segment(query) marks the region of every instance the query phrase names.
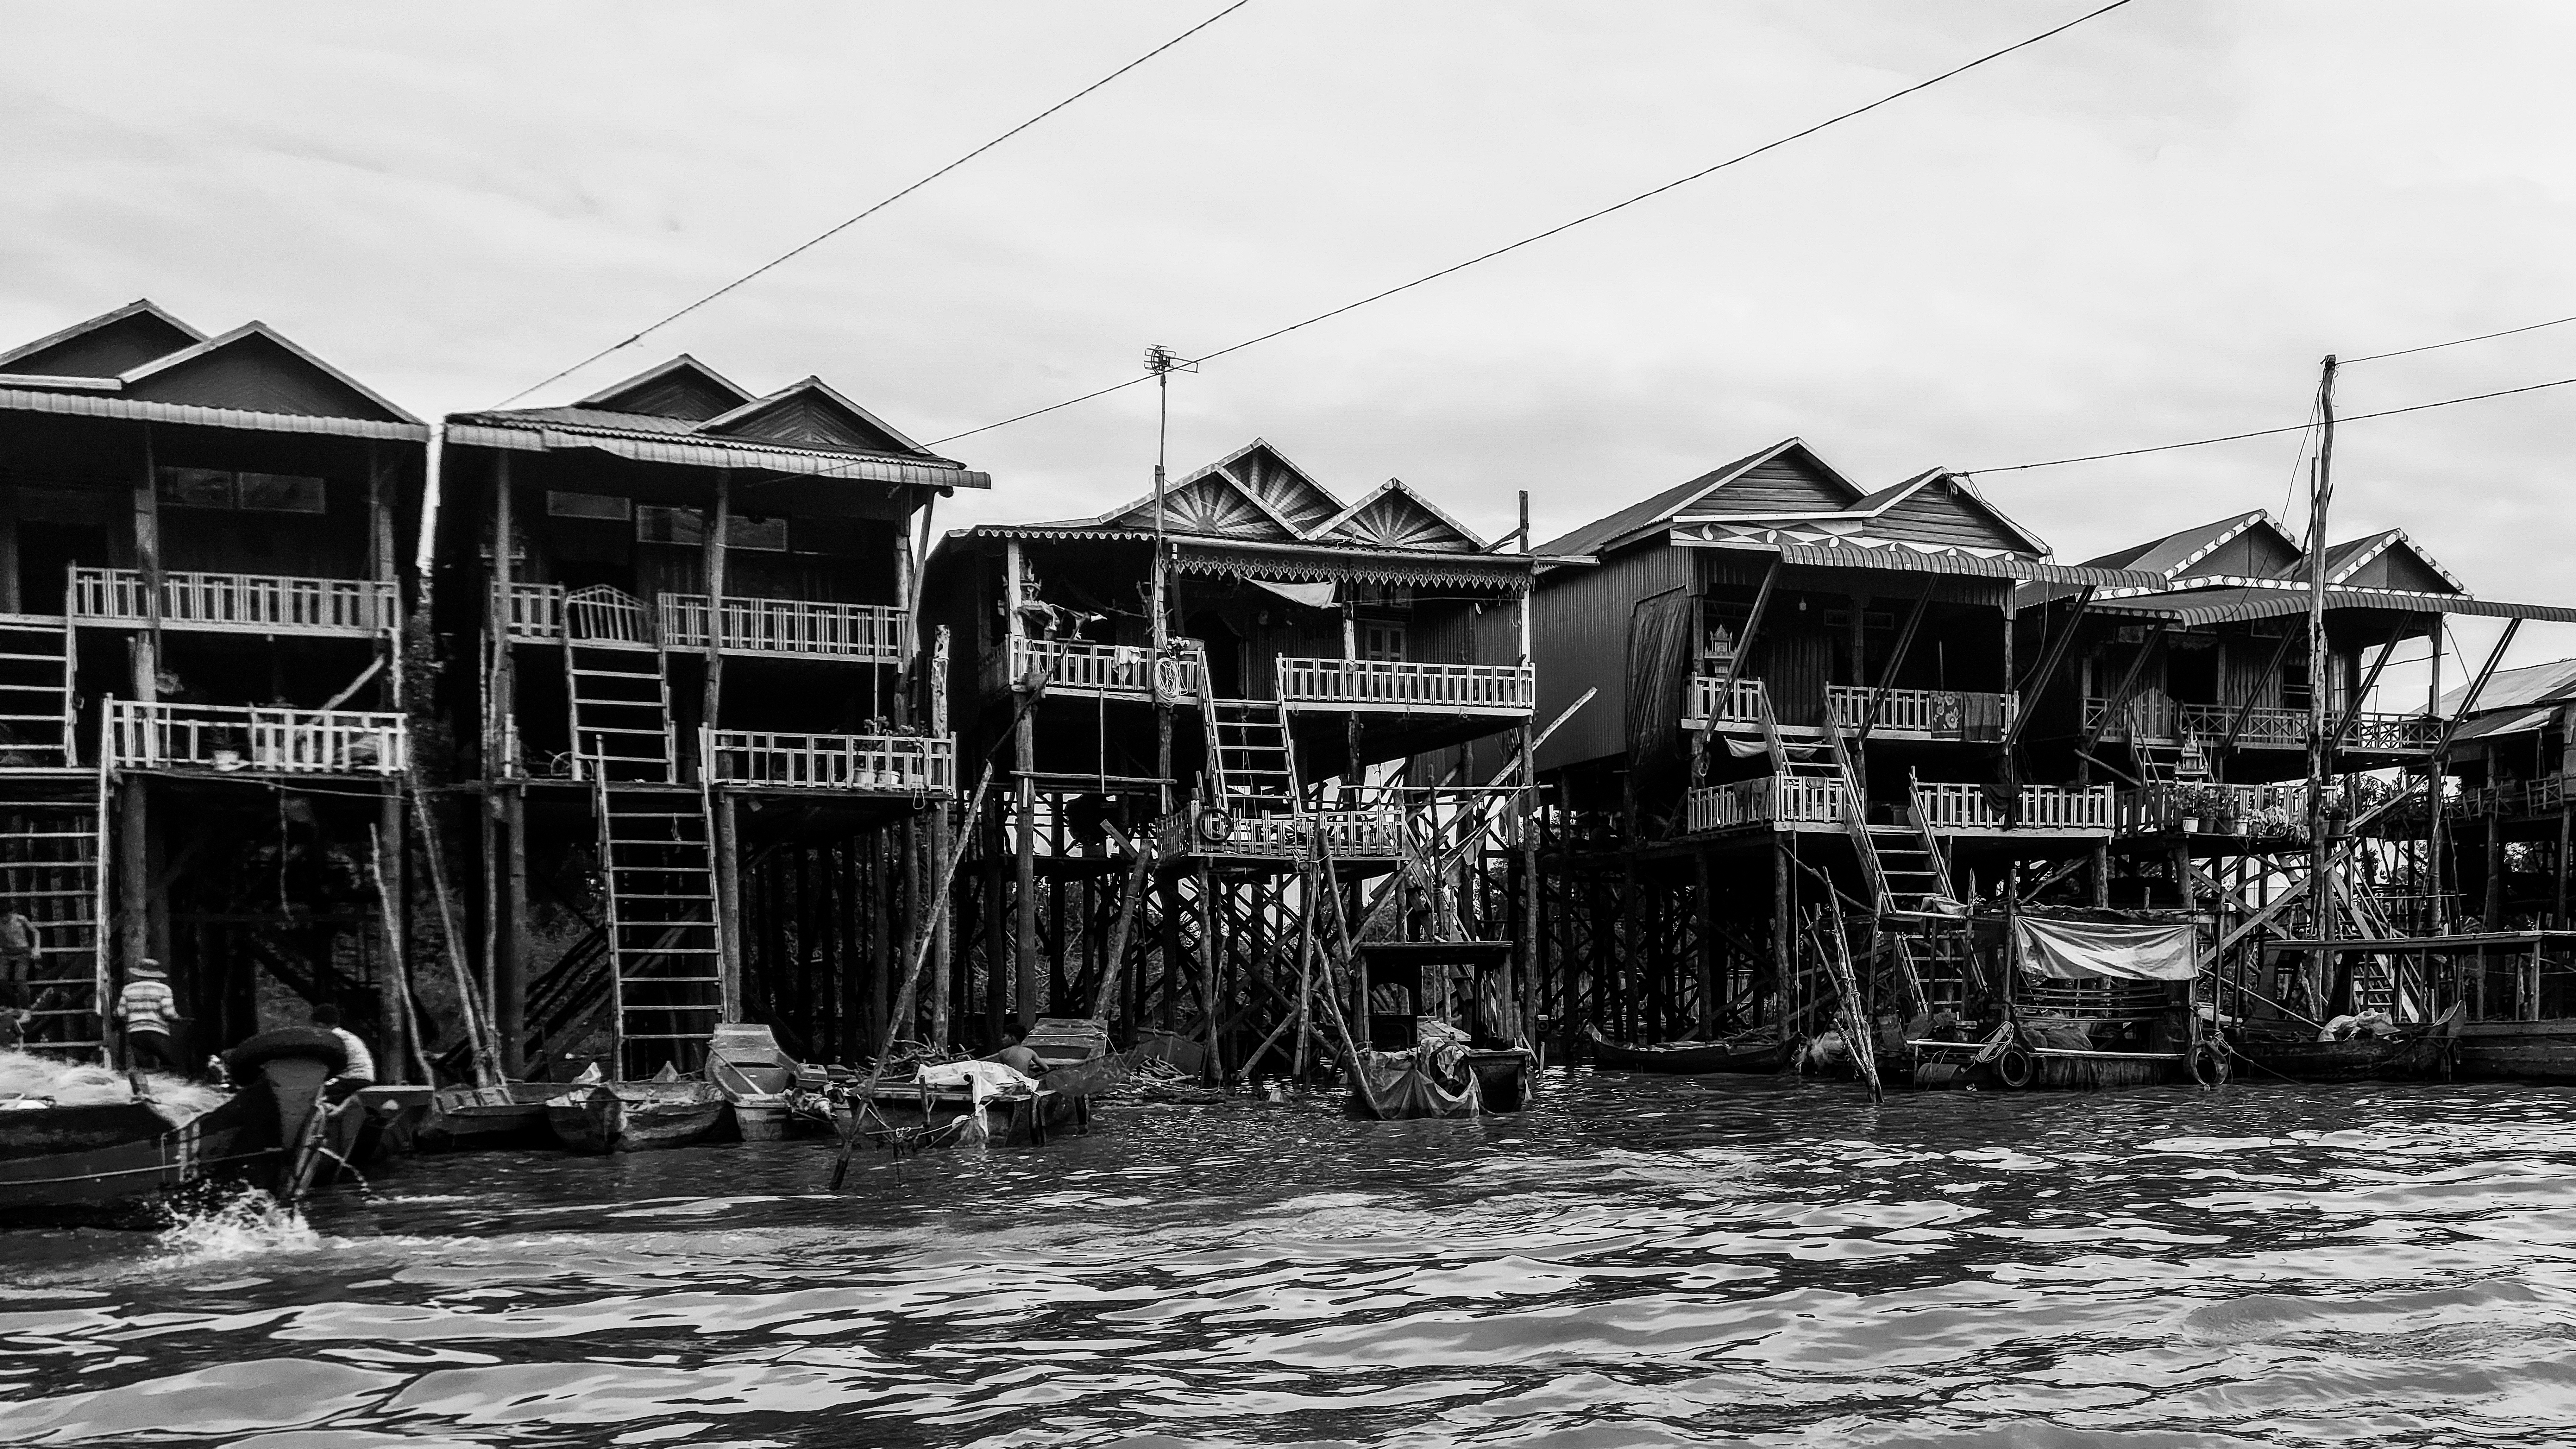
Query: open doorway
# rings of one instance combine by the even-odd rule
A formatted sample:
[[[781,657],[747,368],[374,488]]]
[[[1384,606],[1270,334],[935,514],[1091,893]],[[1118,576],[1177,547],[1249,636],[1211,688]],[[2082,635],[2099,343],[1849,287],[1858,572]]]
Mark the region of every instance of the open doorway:
[[[108,535],[104,526],[21,520],[16,524],[18,594],[16,612],[47,615],[67,614],[69,572],[74,566],[103,567],[108,563]]]

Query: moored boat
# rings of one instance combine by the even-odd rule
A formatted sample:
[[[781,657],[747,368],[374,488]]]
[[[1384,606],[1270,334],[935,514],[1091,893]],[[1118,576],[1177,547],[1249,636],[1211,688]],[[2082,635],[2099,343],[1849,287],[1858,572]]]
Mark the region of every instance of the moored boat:
[[[1598,1065],[1607,1069],[1688,1075],[1776,1072],[1788,1057],[1788,1046],[1777,1031],[1765,1029],[1712,1040],[1686,1040],[1646,1044],[1616,1042],[1588,1024],[1585,1031]]]
[[[691,1080],[581,1084],[544,1104],[548,1124],[560,1144],[576,1152],[597,1153],[644,1151],[685,1146],[705,1139],[727,1107],[722,1095],[709,1083]]]
[[[798,1066],[777,1044],[771,1027],[752,1023],[718,1023],[708,1049],[705,1077],[720,1093],[742,1141],[774,1141],[785,1137],[793,1107],[791,1096],[798,1083]]]
[[[489,1087],[457,1085],[434,1090],[426,1116],[414,1138],[423,1151],[455,1151],[547,1146],[554,1144],[546,1103],[566,1091],[563,1083],[512,1081]]]
[[[916,1080],[853,1084],[844,1094],[852,1139],[880,1145],[921,1146],[984,1142],[996,1145],[1040,1145],[1060,1131],[1078,1132],[1088,1125],[1088,1100],[1085,1096],[1039,1088],[978,1091],[971,1082],[927,1082]]]

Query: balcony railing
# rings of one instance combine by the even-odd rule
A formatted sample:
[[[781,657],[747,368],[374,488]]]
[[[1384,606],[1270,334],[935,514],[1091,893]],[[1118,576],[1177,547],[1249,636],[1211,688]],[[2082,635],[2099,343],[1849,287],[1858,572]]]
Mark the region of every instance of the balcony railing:
[[[2305,709],[2184,703],[2162,698],[2135,700],[2103,722],[2109,701],[2098,697],[2085,700],[2085,724],[2088,729],[2101,725],[2105,739],[2127,740],[2133,720],[2142,740],[2158,743],[2178,742],[2187,736],[2213,745],[2226,740],[2233,729],[2236,748],[2304,749],[2309,741],[2310,717]],[[2366,752],[2395,753],[2427,753],[2440,739],[2442,722],[2427,715],[2362,711],[2343,735],[2343,749]]]
[[[1730,682],[1722,676],[1698,675],[1694,677],[1684,724],[1685,728],[1729,727],[1759,728],[1765,687],[1759,679],[1739,677]]]
[[[1686,829],[1693,833],[1757,825],[1841,825],[1843,818],[1844,791],[1841,781],[1827,777],[1777,775],[1690,790],[1686,803]]]
[[[708,595],[664,593],[659,598],[660,642],[665,649],[705,649],[712,627],[718,648],[725,653],[849,660],[889,664],[903,662],[907,612],[897,607],[726,595],[711,607]]]
[[[160,625],[170,629],[303,635],[372,636],[396,627],[396,588],[391,582],[313,577],[166,571],[161,576]],[[151,623],[150,593],[139,570],[76,567],[71,570],[70,611],[76,622],[139,625]]]
[[[953,796],[956,788],[955,744],[952,737],[770,733],[735,731],[706,732],[707,777],[715,783],[755,788],[943,798]]]
[[[2576,799],[2563,774],[2552,774],[2535,779],[2509,782],[2461,790],[2451,805],[2460,814],[2478,817],[2492,816],[2513,817],[2555,813]]]
[[[396,775],[405,768],[408,736],[401,714],[188,704],[152,704],[112,699],[108,703],[108,763],[112,768],[181,769],[304,775]]]
[[[2112,787],[2071,788],[2048,786],[2025,786],[2020,792],[2018,817],[2013,829],[2040,832],[2111,832],[2117,823],[2117,808]],[[1935,833],[2004,830],[2007,822],[1978,785],[1946,782],[1918,782],[1913,790],[1926,827]]]
[[[1395,808],[1309,812],[1299,815],[1236,815],[1228,818],[1225,838],[1213,841],[1201,833],[1200,821],[1207,808],[1202,801],[1162,816],[1157,826],[1157,847],[1164,859],[1192,856],[1249,857],[1293,862],[1311,858],[1313,833],[1321,832],[1324,853],[1337,860],[1400,860],[1404,852],[1404,816]]]
[[[1470,665],[1281,656],[1277,661],[1277,698],[1292,707],[1378,712],[1488,712],[1525,714],[1535,708],[1535,669],[1525,665]]]
[[[2116,829],[2123,835],[2183,832],[2186,822],[2198,833],[2262,840],[2304,839],[2308,832],[2308,791],[2304,783],[2232,784],[2214,783],[2159,783],[2117,792]]]
[[[1858,730],[1876,700],[1874,733],[1886,736],[1966,741],[2000,741],[2011,720],[2012,701],[2009,695],[1987,692],[1908,689],[1876,690],[1868,687],[1828,686],[1827,703],[1839,726]]]
[[[1154,695],[1154,654],[1148,646],[1111,644],[1086,641],[1017,637],[1009,639],[1002,660],[1007,673],[994,687],[1015,689],[1031,678],[1033,671],[1042,674],[1047,691],[1143,700]],[[1196,640],[1175,638],[1175,652],[1162,663],[1163,694],[1179,703],[1204,698],[1206,670],[1203,646]]]

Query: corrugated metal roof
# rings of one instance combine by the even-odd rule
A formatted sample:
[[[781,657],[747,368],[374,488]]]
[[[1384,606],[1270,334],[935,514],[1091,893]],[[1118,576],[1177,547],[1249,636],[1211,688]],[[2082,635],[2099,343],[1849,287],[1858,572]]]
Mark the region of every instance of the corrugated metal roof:
[[[264,412],[137,400],[88,392],[62,393],[0,388],[0,409],[254,431],[327,435],[426,443],[430,432],[427,424]]]
[[[1177,550],[1177,566],[1186,573],[1258,575],[1265,578],[1288,581],[1341,580],[1401,584],[1474,584],[1504,592],[1521,592],[1530,588],[1536,560],[1526,555],[1469,555],[1296,545],[1257,547],[1227,541],[1210,544],[1184,539]]]
[[[1726,478],[1781,451],[1797,440],[1791,439],[1777,443],[1631,505],[1539,546],[1536,552],[1553,555],[1590,555],[1624,535],[1666,520],[1684,510]]]
[[[451,444],[528,451],[591,449],[638,461],[696,467],[738,467],[817,477],[836,477],[919,486],[990,488],[990,475],[946,460],[801,449],[753,442],[627,428],[532,426],[516,422],[493,423],[490,415],[477,415],[477,420],[452,422],[446,435]],[[581,410],[548,409],[533,411],[562,412]]]
[[[2095,611],[2165,619],[2188,626],[2194,626],[2297,615],[2308,611],[2310,594],[2306,589],[2237,587],[2126,597],[2095,602]],[[2417,594],[2394,591],[2329,588],[2325,597],[2329,609],[2374,609],[2402,613],[2455,614],[2555,622],[2576,622],[2576,608],[2475,599],[2462,595]]]
[[[2576,659],[2567,659],[2495,672],[2477,698],[2481,710],[2504,709],[2550,701],[2563,701],[2576,696]],[[2437,706],[2437,712],[2447,717],[2458,713],[2470,687],[2469,680],[2444,693]]]
[[[1692,543],[1688,546],[1733,549],[1750,553],[1777,555],[1782,562],[1814,567],[1932,573],[2033,581],[2137,587],[2160,582],[2156,577],[2125,570],[2062,565],[2023,556],[1997,557],[1946,551],[1929,551],[1901,544],[1872,546],[1788,543],[1750,544],[1727,542]]]
[[[2483,713],[2478,718],[2463,726],[2452,737],[2453,743],[2543,729],[2556,714],[2558,706],[2552,706]]]

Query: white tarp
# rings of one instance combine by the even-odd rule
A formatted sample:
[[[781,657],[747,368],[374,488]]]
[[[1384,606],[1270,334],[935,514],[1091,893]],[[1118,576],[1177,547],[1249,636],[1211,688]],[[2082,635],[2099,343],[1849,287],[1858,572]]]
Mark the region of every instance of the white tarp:
[[[2188,981],[2196,975],[2198,963],[2198,933],[2193,925],[2082,922],[2022,917],[2016,920],[2016,943],[2021,966],[2036,975],[2062,980],[2129,980]]]
[[[1333,606],[1335,600],[1335,584],[1331,581],[1301,582],[1291,583],[1246,576],[1245,581],[1291,602],[1311,607],[1324,608]]]

